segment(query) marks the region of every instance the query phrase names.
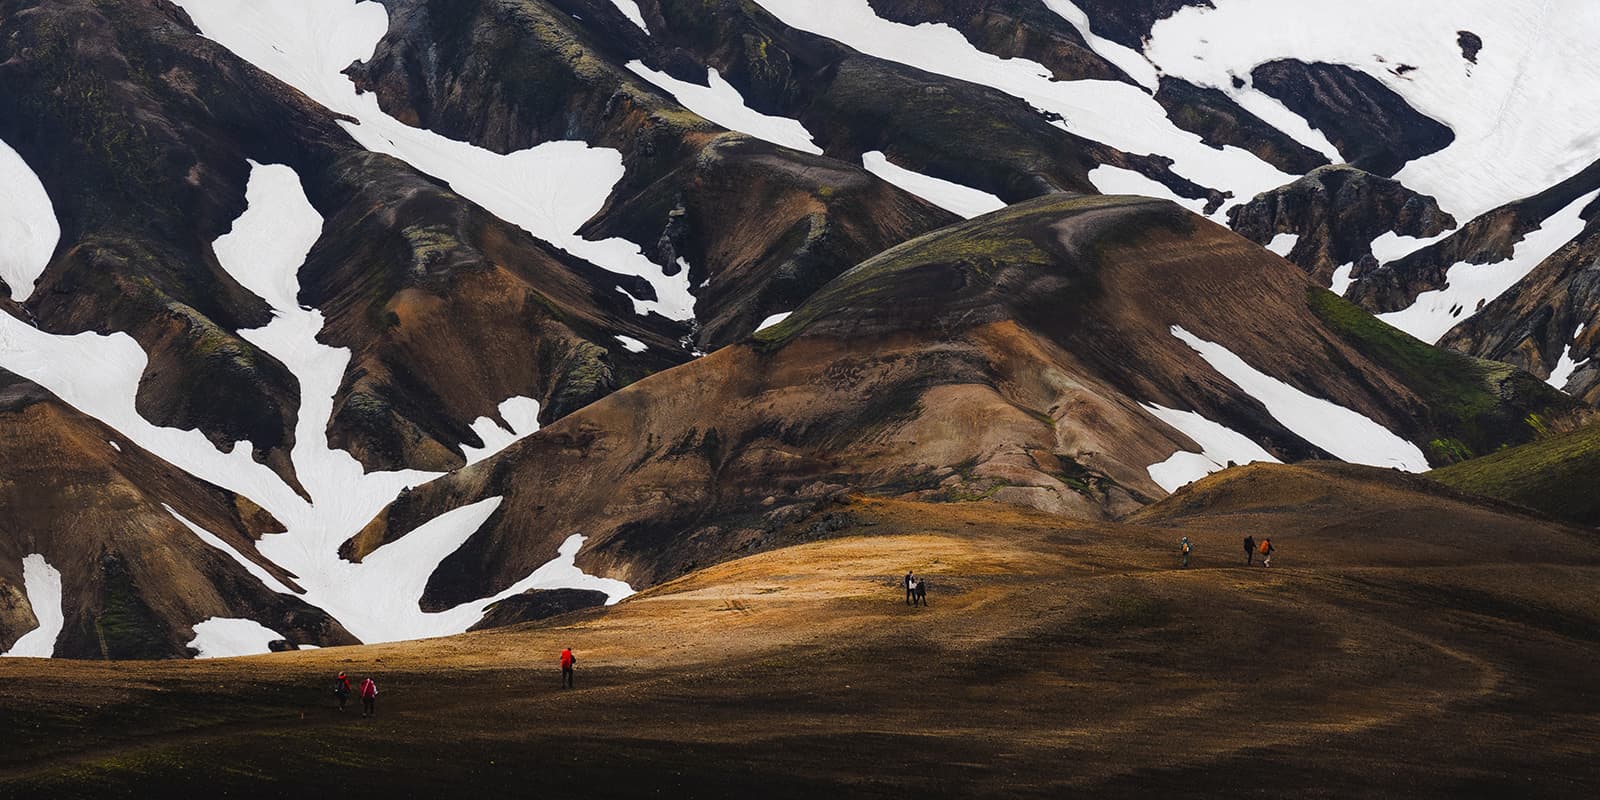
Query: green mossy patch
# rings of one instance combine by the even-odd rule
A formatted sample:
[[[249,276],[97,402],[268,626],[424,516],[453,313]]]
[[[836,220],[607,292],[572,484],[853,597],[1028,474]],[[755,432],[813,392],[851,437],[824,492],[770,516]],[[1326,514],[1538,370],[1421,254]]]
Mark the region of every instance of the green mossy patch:
[[[1431,471],[1428,477],[1455,488],[1506,501],[1562,519],[1588,525],[1600,525],[1600,492],[1596,492],[1596,480],[1600,473],[1600,423],[1594,423],[1571,433],[1554,435],[1478,458]]]

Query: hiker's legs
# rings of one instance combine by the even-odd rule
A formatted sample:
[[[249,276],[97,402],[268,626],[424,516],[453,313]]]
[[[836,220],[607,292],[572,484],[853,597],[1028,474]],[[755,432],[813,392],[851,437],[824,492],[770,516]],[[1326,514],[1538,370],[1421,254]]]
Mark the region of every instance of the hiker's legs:
[[[573,688],[574,684],[574,671],[571,669],[563,669],[562,674],[562,688]]]
[[[375,710],[375,698],[370,698],[362,697],[363,715],[365,717],[369,717],[373,715]]]
[[[338,707],[340,711],[344,711],[347,704],[347,694],[338,694]]]
[[[906,591],[906,604],[914,604],[914,590],[911,586],[907,586]]]

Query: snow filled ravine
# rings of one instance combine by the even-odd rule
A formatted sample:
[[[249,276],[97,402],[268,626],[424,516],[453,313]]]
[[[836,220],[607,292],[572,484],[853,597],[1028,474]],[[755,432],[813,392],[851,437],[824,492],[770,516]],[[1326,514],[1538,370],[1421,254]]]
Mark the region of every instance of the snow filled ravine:
[[[623,239],[587,240],[577,234],[578,228],[599,211],[624,172],[620,152],[575,141],[551,142],[504,155],[404,124],[382,111],[374,94],[360,94],[342,71],[355,61],[367,61],[388,29],[387,13],[379,3],[348,0],[177,0],[205,35],[333,111],[355,118],[358,123],[339,122],[364,148],[394,156],[449,184],[453,190],[499,217],[572,254],[614,272],[642,277],[655,289],[657,300],[631,298],[637,314],[655,312],[677,321],[692,318],[694,302],[687,273],[670,276],[643,255],[638,246]]]
[[[1180,450],[1164,461],[1149,466],[1147,470],[1153,481],[1170,493],[1185,485],[1226,467],[1228,463],[1243,464],[1257,462],[1281,463],[1277,459],[1247,437],[1221,424],[1208,419],[1198,413],[1176,410],[1155,404],[1141,404],[1143,408],[1169,426],[1186,435],[1203,449],[1200,453]]]
[[[60,572],[46,562],[42,555],[32,553],[23,559],[23,590],[38,622],[37,627],[18,638],[9,649],[0,655],[8,657],[34,657],[47,658],[53,655],[56,642],[64,626],[62,578]]]

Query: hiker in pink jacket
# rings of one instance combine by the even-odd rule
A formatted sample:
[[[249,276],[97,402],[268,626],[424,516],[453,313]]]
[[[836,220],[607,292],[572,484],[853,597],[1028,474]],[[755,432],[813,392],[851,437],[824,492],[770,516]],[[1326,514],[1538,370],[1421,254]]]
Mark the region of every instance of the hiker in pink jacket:
[[[362,681],[359,691],[363,708],[363,717],[369,717],[375,715],[375,702],[378,692],[377,686],[373,678],[367,677]]]

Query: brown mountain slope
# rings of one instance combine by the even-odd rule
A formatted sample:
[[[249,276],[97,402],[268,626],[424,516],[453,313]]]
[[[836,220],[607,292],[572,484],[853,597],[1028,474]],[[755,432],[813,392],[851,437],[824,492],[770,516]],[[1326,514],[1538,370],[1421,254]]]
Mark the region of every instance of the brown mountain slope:
[[[292,589],[294,578],[254,555],[254,539],[278,529],[275,520],[247,500],[187,476],[31,383],[0,369],[0,587],[0,596],[21,585],[22,558],[37,553],[61,574],[64,627],[55,645],[55,656],[73,658],[162,658],[186,656],[193,625],[212,617],[258,619],[296,643],[334,645],[356,642],[334,619],[293,596],[274,592],[229,556],[205,542],[164,509],[166,505],[248,557]],[[33,610],[22,600],[18,606],[0,602],[0,652],[38,623]]]
[[[1254,399],[1207,366],[1171,330],[1176,324],[1305,391],[1356,410],[1414,441],[1470,439],[1476,448],[1532,438],[1527,413],[1563,414],[1573,402],[1529,376],[1488,372],[1464,357],[1445,354],[1425,368],[1449,376],[1452,406],[1438,386],[1420,382],[1413,352],[1374,345],[1369,331],[1322,308],[1303,273],[1236,235],[1170,203],[1130,197],[1047,197],[926,235],[865,262],[828,285],[785,321],[749,342],[658,374],[569,416],[489,460],[420,487],[401,498],[344,548],[356,559],[450,508],[488,497],[506,498],[494,516],[432,575],[424,606],[445,607],[510,583],[549,559],[561,541],[575,532],[590,537],[578,560],[588,569],[645,586],[736,554],[783,544],[785,524],[850,492],[955,500],[990,498],[1088,519],[1122,514],[1162,493],[1145,468],[1195,444],[1148,413],[1141,402],[1192,410],[1244,434],[1287,461],[1327,455],[1280,424]],[[1351,306],[1348,313],[1383,327]]]
[[[302,302],[322,308],[327,320],[324,340],[354,351],[329,435],[370,467],[447,469],[464,463],[459,446],[482,444],[467,425],[515,394],[539,399],[543,419],[550,420],[646,374],[688,360],[682,324],[635,314],[619,288],[646,299],[654,294],[641,279],[611,274],[537,241],[393,158],[365,152],[322,107],[197,34],[184,14],[163,0],[137,0],[112,7],[86,0],[51,3],[8,0],[0,7],[0,134],[40,176],[64,225],[61,245],[25,308],[42,328],[55,332],[127,330],[151,356],[139,397],[140,412],[161,425],[202,429],[223,447],[247,438],[256,453],[287,477],[299,386],[281,365],[235,334],[267,323],[267,308],[225,274],[210,247],[243,209],[249,159],[292,166],[325,223],[325,235],[302,270]],[[475,372],[463,368],[464,354],[504,357],[501,369]],[[648,345],[636,354],[618,343],[620,334]]]
[[[493,632],[418,642],[175,665],[0,664],[0,706],[14,723],[0,729],[0,793],[77,795],[119,787],[132,794],[202,786],[239,797],[314,793],[337,774],[357,798],[462,792],[488,797],[525,795],[528,786],[585,796],[698,795],[824,796],[1203,797],[1257,795],[1265,788],[1297,795],[1453,797],[1517,794],[1583,798],[1600,774],[1586,747],[1600,709],[1587,668],[1600,655],[1594,539],[1543,521],[1508,515],[1391,480],[1392,472],[1294,468],[1232,470],[1211,481],[1247,478],[1263,498],[1282,490],[1286,513],[1268,518],[1219,496],[1218,517],[1133,525],[1076,522],[989,503],[947,505],[859,499],[843,509],[856,523],[825,540],[712,566],[608,608]],[[318,687],[338,669],[376,677],[383,689],[374,720],[341,717]],[[1246,569],[1236,551],[1244,533],[1273,535],[1280,548],[1272,569]],[[1313,510],[1294,515],[1292,500],[1318,495],[1366,524],[1341,530]],[[930,608],[904,606],[896,583],[909,567],[930,580]],[[554,655],[569,646],[578,654],[577,691],[559,690]],[[1198,545],[1190,570],[1176,569],[1176,540],[1186,534]]]

